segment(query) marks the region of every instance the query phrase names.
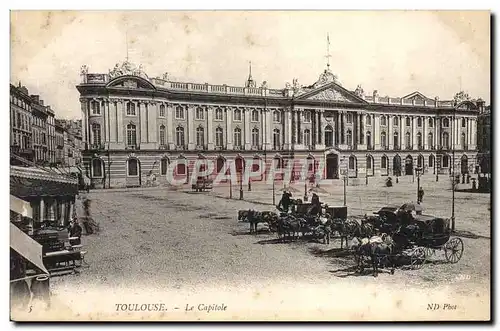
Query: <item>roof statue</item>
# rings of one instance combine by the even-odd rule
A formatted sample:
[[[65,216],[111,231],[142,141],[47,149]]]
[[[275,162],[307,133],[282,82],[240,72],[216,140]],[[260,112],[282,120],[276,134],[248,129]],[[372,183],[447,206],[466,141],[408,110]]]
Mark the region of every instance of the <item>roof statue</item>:
[[[332,73],[329,69],[325,69],[324,71],[319,77],[318,81],[313,85],[314,87],[315,88],[332,82],[337,83],[339,83],[338,80],[337,76]]]
[[[81,75],[85,75],[88,74],[88,66],[86,65],[82,65],[81,68]]]
[[[128,61],[124,61],[121,65],[118,62],[113,69],[109,71],[110,80],[111,79],[121,76],[128,75],[136,76],[148,79],[148,76],[144,73],[142,65],[138,67]]]
[[[267,81],[263,81],[261,87],[261,88],[265,89],[269,88],[268,87]]]
[[[294,78],[293,81],[292,86],[294,94],[295,95],[297,95],[303,92],[304,92],[302,85],[300,85],[297,78]]]
[[[251,64],[251,60],[249,63],[249,75],[247,81],[245,85],[245,87],[250,88],[256,88],[256,83],[253,79],[252,77]]]
[[[286,82],[285,85],[285,89],[288,89],[286,90],[291,89],[291,84],[288,82]]]
[[[357,85],[356,90],[354,92],[358,97],[363,98],[364,96],[364,91],[361,85]]]
[[[470,100],[470,97],[467,92],[461,91],[457,93],[456,93],[454,97],[454,101],[456,105],[460,104],[461,102]]]
[[[168,72],[166,72],[162,75],[162,79],[164,80],[168,80],[169,79],[169,75]]]

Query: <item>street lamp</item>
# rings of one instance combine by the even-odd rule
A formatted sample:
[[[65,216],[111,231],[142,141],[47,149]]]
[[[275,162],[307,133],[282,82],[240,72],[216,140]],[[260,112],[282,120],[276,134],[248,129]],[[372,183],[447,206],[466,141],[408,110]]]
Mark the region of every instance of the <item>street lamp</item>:
[[[230,176],[229,181],[229,191],[230,189],[229,194],[229,198],[232,199],[232,176]]]
[[[452,209],[451,222],[452,232],[454,232],[455,228],[455,146],[456,132],[455,134],[456,126],[456,110],[457,109],[453,108],[453,113],[452,134],[452,138],[453,136],[452,143],[452,191]]]
[[[417,203],[419,203],[421,202],[419,193],[420,191],[420,178],[422,170],[422,168],[417,166],[415,169],[415,173],[417,177]]]
[[[346,189],[348,177],[348,173],[347,168],[345,162],[345,157],[343,157],[342,162],[342,170],[341,170],[343,174],[343,188],[344,202],[344,206],[346,206]]]
[[[243,175],[244,174],[240,173],[240,192],[239,199],[242,200],[243,200],[243,188],[242,184],[243,180]]]

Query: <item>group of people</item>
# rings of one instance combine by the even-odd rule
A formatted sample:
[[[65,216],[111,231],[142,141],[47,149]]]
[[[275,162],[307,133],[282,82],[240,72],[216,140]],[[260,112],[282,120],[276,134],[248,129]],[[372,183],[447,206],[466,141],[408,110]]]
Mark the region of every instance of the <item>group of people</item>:
[[[292,204],[292,194],[289,190],[285,190],[277,206],[276,206],[278,210],[284,213],[288,213]],[[311,205],[308,210],[308,214],[311,215],[317,215],[321,213],[321,203],[319,199],[319,196],[315,193],[313,193],[312,196],[311,201]]]

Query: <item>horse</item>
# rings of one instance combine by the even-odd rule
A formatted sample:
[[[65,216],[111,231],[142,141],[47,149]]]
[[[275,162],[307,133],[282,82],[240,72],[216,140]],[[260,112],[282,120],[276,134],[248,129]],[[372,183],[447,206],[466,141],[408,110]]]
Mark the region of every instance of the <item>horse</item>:
[[[391,274],[394,274],[394,263],[393,254],[396,244],[388,234],[382,234],[382,236],[374,236],[369,239],[366,237],[360,240],[356,237],[353,238],[350,248],[355,252],[356,258],[356,264],[359,269],[363,271],[363,263],[362,259],[365,258],[369,259],[373,268],[373,273],[374,277],[378,277],[379,267],[382,265],[386,266],[390,264],[391,270]]]
[[[279,239],[280,237],[283,243],[285,239],[286,236],[290,237],[291,235],[292,239],[298,239],[302,225],[300,220],[291,215],[287,214],[287,215],[280,217],[278,223],[277,230]]]

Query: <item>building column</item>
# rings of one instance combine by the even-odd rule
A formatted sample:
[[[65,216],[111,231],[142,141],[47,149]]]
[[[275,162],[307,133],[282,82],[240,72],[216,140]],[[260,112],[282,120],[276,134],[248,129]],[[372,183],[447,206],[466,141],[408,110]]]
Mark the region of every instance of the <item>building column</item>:
[[[214,150],[214,144],[213,139],[214,141],[213,119],[213,114],[214,110],[212,106],[208,106],[207,109],[207,135],[208,147],[207,145],[208,150]]]
[[[137,107],[139,110],[140,134],[140,143],[147,143],[147,118],[146,103],[140,101],[138,102],[137,103]]]
[[[423,135],[422,140],[423,138],[423,144],[424,150],[428,150],[429,149],[428,142],[428,118],[426,117],[424,117],[422,121],[423,121]]]
[[[391,150],[395,147],[394,145],[394,141],[393,122],[393,116],[389,115],[388,116],[388,131],[386,136],[389,149]],[[401,126],[401,120],[400,122],[400,128]]]
[[[412,138],[411,145],[413,150],[419,149],[418,148],[416,141],[417,128],[417,122],[416,124],[417,119],[413,116],[412,117]]]
[[[88,99],[84,98],[80,98],[81,105],[82,125],[82,136],[84,145],[88,144],[89,143],[88,130],[88,103],[89,103]]]
[[[266,130],[267,130],[268,141],[269,149],[270,149],[274,148],[273,143],[273,118],[272,114],[274,110],[275,109],[269,109],[267,116],[268,116],[268,121],[266,122],[267,126]]]
[[[67,202],[63,202],[62,204],[61,202],[61,213],[58,220],[58,225],[60,226],[64,226],[66,223],[66,212],[67,212],[66,208]]]
[[[251,113],[252,109],[246,107],[242,109],[242,111],[244,115],[244,139],[243,141],[245,150],[251,150],[251,128],[250,130]]]
[[[193,105],[186,105],[185,107],[186,111],[187,127],[188,127],[187,134],[188,132],[188,137],[187,141],[188,141],[187,149],[190,150],[195,150],[196,142],[195,130],[194,125],[194,113],[195,109]]]
[[[111,107],[110,106],[109,118],[110,138],[110,142],[116,143],[117,141],[117,133],[118,129],[117,122],[117,105],[115,101],[111,99],[110,103]]]
[[[157,125],[157,120],[159,112],[159,108],[160,104],[156,102],[151,102],[148,104],[147,113],[148,143],[148,148],[153,149],[157,149],[159,145],[159,141],[158,136],[159,128]],[[166,132],[170,130],[170,127],[166,127]]]
[[[124,101],[121,99],[117,101],[117,143],[123,145],[124,141],[124,125],[123,121],[124,109]]]
[[[344,145],[346,144],[345,129],[346,116],[346,112],[342,110],[340,118],[341,122],[341,128],[340,133],[341,137],[341,144]]]
[[[233,108],[231,107],[226,107],[226,138],[227,148],[228,150],[232,150],[233,148],[233,144],[232,139],[233,135],[232,128],[232,116]]]
[[[318,111],[317,124],[318,129],[317,138],[317,144],[319,149],[324,149],[324,141],[322,129],[323,125],[323,123],[322,119],[324,110],[323,109],[319,109]]]
[[[172,119],[175,108],[173,104],[167,104],[166,107],[166,139],[167,144],[169,147],[169,149],[174,149],[175,144],[173,132],[175,132],[175,128],[173,127],[173,123]]]
[[[68,210],[69,208],[68,212],[68,216],[70,220],[73,219],[73,215],[75,211],[74,206],[74,201],[70,201],[69,203]]]
[[[45,202],[43,196],[41,199],[40,197],[39,213],[39,217],[38,222],[44,222],[45,218],[46,207]]]
[[[472,119],[472,133],[471,138],[472,142],[471,147],[469,147],[470,150],[474,150],[476,148],[477,142],[477,123],[476,119]]]

